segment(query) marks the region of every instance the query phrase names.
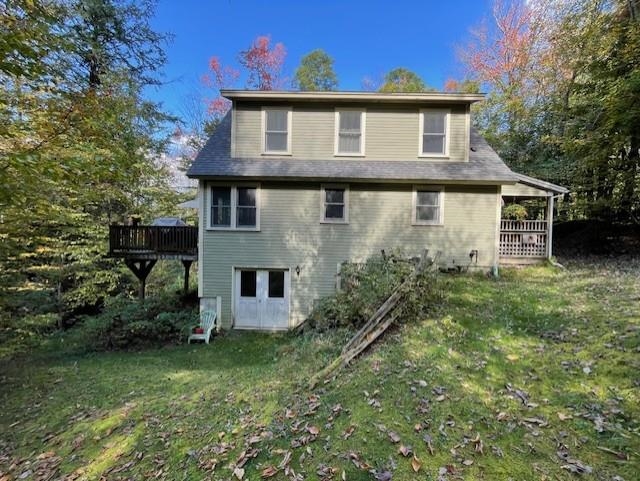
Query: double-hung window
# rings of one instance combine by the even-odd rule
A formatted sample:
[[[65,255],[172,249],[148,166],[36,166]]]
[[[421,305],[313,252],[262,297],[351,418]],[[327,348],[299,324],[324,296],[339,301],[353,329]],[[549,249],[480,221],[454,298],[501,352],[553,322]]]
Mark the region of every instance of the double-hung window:
[[[448,110],[430,109],[424,109],[420,111],[420,137],[419,156],[434,157],[444,157],[448,156],[449,130],[449,121],[450,113]]]
[[[432,186],[420,186],[413,189],[413,223],[419,225],[443,225],[443,206],[444,192],[442,187]]]
[[[291,123],[292,113],[291,108],[285,107],[263,107],[263,130],[264,134],[263,143],[263,152],[266,154],[276,154],[287,155],[291,154]]]
[[[210,217],[209,228],[214,229],[236,229],[259,230],[259,188],[256,186],[218,186],[214,185],[210,187]]]
[[[323,185],[321,188],[321,207],[322,211],[321,218],[321,222],[332,223],[348,223],[348,187],[345,185]]]
[[[335,115],[336,134],[335,143],[335,155],[340,156],[364,156],[366,113],[364,109],[337,109]]]

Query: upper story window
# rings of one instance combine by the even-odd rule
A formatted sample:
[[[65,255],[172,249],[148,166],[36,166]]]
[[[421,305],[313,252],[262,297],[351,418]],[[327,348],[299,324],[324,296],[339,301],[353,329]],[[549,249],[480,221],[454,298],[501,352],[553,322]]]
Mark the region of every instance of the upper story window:
[[[263,141],[263,153],[268,154],[283,154],[287,155],[291,154],[291,123],[292,111],[290,107],[264,107],[262,111],[263,113],[263,130],[264,134]]]
[[[419,156],[434,157],[448,157],[449,129],[450,110],[426,109],[420,110],[420,139]]]
[[[344,185],[321,185],[321,208],[322,210],[321,221],[328,223],[348,223],[348,186]]]
[[[218,229],[259,230],[259,190],[258,186],[217,186],[215,185],[210,187],[210,217],[209,228],[214,229]]]
[[[434,186],[418,186],[413,188],[413,224],[422,225],[443,225],[443,219],[444,191],[442,187]]]
[[[335,155],[360,156],[364,155],[366,117],[366,111],[363,109],[336,109],[335,118],[336,131],[335,146]]]

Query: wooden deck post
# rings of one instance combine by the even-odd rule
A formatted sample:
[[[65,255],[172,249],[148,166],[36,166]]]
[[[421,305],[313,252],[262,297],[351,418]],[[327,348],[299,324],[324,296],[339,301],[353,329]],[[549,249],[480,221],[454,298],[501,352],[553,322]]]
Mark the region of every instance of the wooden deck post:
[[[547,254],[547,259],[550,259],[552,256],[552,241],[553,243],[552,235],[553,225],[554,203],[554,198],[552,193],[547,199]]]
[[[146,279],[158,260],[141,260],[125,259],[125,263],[134,274],[138,278],[140,282],[139,291],[139,299],[145,299]]]
[[[188,293],[190,268],[192,264],[193,260],[184,260],[183,258],[182,263],[183,265],[185,270],[183,291],[185,295]]]

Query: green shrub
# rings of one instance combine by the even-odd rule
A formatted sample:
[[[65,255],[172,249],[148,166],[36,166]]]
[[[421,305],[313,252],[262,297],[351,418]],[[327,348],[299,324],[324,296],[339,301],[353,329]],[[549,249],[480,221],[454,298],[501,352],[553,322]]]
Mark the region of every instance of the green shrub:
[[[125,349],[152,346],[183,341],[189,328],[197,323],[198,319],[197,309],[184,307],[179,297],[174,295],[161,295],[141,301],[120,297],[111,299],[99,315],[84,318],[82,324],[74,329],[76,339],[89,349]]]
[[[528,212],[525,206],[518,204],[510,204],[502,208],[502,218],[504,219],[521,221],[528,219]]]
[[[9,313],[0,311],[0,357],[12,356],[29,348],[37,346],[42,343],[44,339],[57,329],[59,317],[56,313],[28,313],[19,317],[17,316],[12,317]]]
[[[361,327],[403,281],[414,271],[416,262],[406,259],[397,253],[389,256],[375,256],[370,258],[363,264],[345,263],[341,270],[341,290],[330,296],[320,299],[307,320],[307,325],[319,331],[340,327]],[[426,271],[414,279],[403,291],[402,300],[399,304],[402,320],[408,320],[425,313],[431,304],[438,298],[434,271]]]

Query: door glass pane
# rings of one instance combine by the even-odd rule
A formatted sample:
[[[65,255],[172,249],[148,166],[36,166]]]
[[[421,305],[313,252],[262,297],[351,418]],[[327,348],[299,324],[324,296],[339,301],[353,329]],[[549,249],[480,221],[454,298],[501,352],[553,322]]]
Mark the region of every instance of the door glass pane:
[[[231,187],[211,187],[211,193],[212,200],[211,209],[211,226],[231,226]]]
[[[285,273],[282,271],[269,271],[268,280],[268,298],[284,298],[284,278]]]
[[[256,297],[256,271],[246,271],[242,270],[240,274],[241,279],[240,294],[241,297]]]

